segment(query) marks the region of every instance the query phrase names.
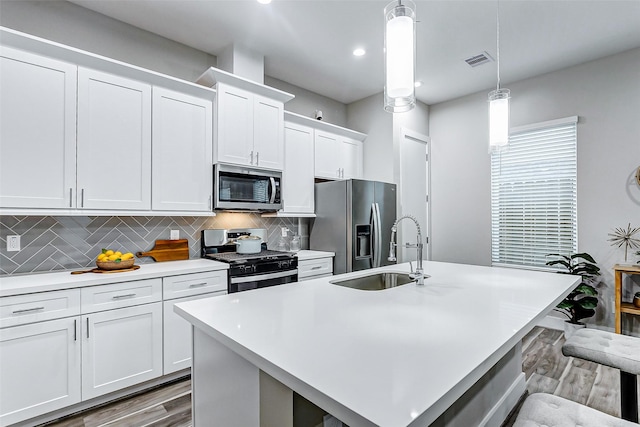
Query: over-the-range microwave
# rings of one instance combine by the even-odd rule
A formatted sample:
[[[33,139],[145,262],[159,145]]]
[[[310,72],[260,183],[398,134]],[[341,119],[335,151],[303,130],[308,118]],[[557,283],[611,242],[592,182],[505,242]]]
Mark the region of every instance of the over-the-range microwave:
[[[281,190],[282,172],[225,164],[214,164],[214,198],[214,209],[223,210],[243,210],[266,211],[275,211],[282,208]]]

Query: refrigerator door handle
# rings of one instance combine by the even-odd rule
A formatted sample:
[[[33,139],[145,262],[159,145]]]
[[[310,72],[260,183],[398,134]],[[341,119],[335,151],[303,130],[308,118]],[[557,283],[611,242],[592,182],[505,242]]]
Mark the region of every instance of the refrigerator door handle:
[[[376,219],[376,225],[374,230],[375,232],[375,240],[376,246],[375,250],[376,256],[376,267],[380,267],[381,265],[382,244],[382,240],[381,233],[382,233],[381,226],[381,220],[379,204],[376,201],[375,205]]]
[[[376,204],[372,202],[371,207],[371,239],[370,243],[371,251],[371,255],[372,255],[370,259],[371,267],[374,268],[377,266],[377,258],[378,254],[376,250],[376,244],[377,246],[376,237],[377,222],[376,209]]]

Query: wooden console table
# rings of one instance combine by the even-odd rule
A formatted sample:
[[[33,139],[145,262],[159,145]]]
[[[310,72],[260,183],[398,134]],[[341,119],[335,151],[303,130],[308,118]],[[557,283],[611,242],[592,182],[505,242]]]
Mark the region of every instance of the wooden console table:
[[[626,313],[640,315],[640,308],[636,307],[631,303],[626,302],[622,302],[622,290],[623,274],[632,275],[636,274],[640,276],[640,265],[636,266],[625,266],[618,264],[614,265],[615,279],[615,332],[619,334],[622,333],[622,327],[621,323],[622,319],[622,313]]]

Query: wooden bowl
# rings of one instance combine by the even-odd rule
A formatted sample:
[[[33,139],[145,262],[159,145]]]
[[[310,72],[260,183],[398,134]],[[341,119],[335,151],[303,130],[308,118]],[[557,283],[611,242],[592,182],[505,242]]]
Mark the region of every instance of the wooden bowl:
[[[124,260],[119,262],[113,261],[96,261],[97,267],[104,270],[117,270],[129,268],[134,265],[135,259],[131,258],[132,259]]]
[[[640,298],[635,296],[634,295],[633,304],[634,306],[638,308],[640,308]]]

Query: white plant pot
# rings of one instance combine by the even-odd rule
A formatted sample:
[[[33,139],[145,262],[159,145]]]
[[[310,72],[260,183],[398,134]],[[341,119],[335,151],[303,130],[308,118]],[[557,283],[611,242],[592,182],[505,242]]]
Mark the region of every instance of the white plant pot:
[[[565,339],[569,339],[577,330],[581,329],[586,328],[586,324],[576,324],[565,321],[564,324],[564,331]]]

